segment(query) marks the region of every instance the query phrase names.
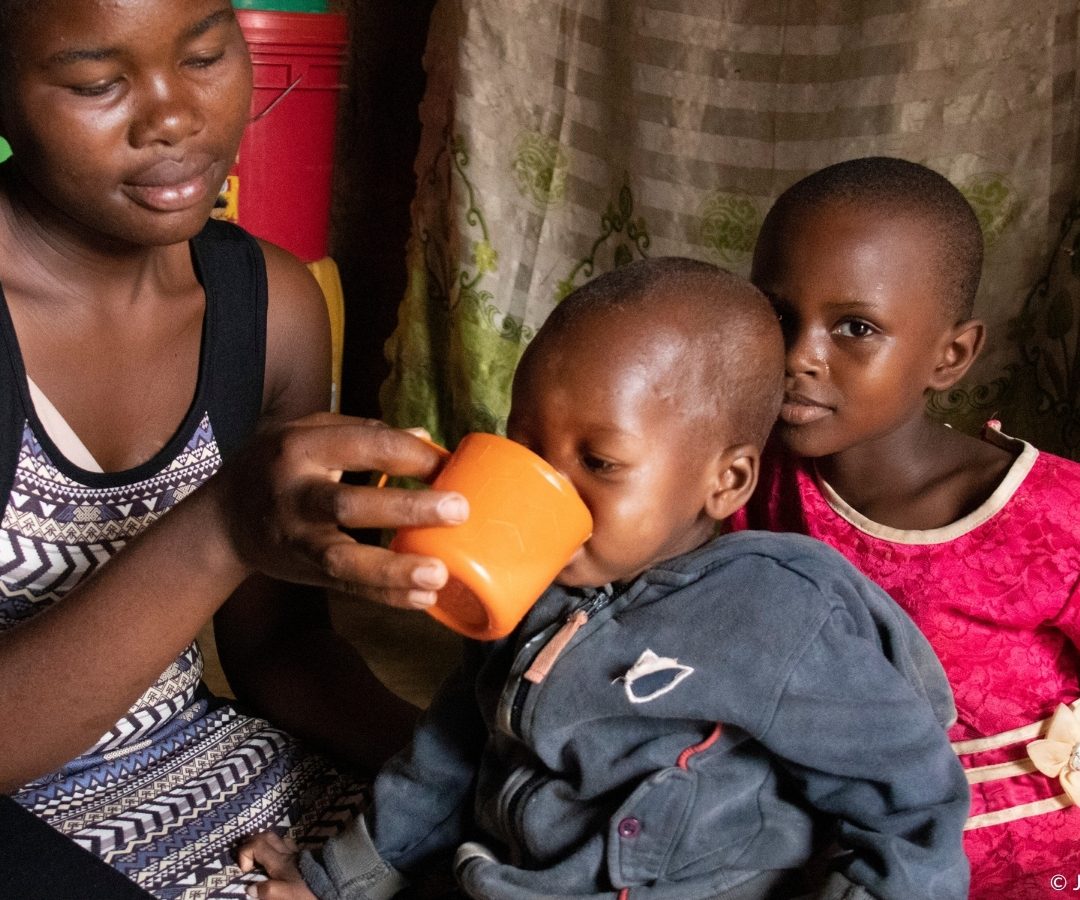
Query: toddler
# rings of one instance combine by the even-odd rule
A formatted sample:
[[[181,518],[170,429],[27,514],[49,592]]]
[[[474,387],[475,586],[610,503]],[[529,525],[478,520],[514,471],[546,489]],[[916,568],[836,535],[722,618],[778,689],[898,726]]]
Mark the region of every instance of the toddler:
[[[785,394],[773,445],[764,456],[762,484],[746,509],[735,516],[735,527],[769,528],[807,533],[836,547],[895,598],[926,634],[947,671],[959,711],[950,735],[971,781],[972,809],[964,841],[972,866],[972,898],[1048,897],[1051,879],[1079,857],[1080,817],[1069,791],[1070,751],[1080,738],[1071,707],[1080,695],[1077,641],[1080,636],[1080,467],[1004,435],[992,421],[979,439],[949,428],[926,413],[927,392],[946,390],[965,374],[984,341],[984,325],[971,317],[982,261],[981,233],[974,212],[950,181],[920,165],[892,158],[866,158],[830,166],[788,188],[768,214],[755,252],[751,279],[772,299],[787,340]]]
[[[594,517],[594,532],[509,639],[469,644],[461,673],[445,684],[415,734],[413,743],[377,776],[371,809],[320,855],[300,858],[303,879],[322,898],[389,898],[411,877],[450,856],[465,895],[486,898],[588,897],[651,900],[789,897],[963,898],[969,881],[960,836],[968,805],[964,776],[941,727],[953,714],[944,675],[923,636],[887,596],[825,545],[801,536],[760,533],[715,536],[716,525],[745,503],[757,480],[759,448],[775,419],[782,395],[782,336],[766,299],[746,281],[707,264],[680,258],[639,261],[593,280],[558,306],[525,352],[515,377],[508,434],[548,460],[572,481]],[[261,863],[276,880],[255,889],[260,897],[311,896],[299,881],[291,849],[267,833],[241,850],[242,866]],[[831,849],[816,878],[809,875],[825,847]]]

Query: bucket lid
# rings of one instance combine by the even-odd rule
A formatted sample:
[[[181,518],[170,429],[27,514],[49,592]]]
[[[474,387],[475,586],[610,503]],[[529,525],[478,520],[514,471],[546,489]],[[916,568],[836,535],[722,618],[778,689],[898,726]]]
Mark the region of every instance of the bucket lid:
[[[243,9],[253,9],[279,11],[322,13],[328,12],[328,0],[232,0],[233,7]]]

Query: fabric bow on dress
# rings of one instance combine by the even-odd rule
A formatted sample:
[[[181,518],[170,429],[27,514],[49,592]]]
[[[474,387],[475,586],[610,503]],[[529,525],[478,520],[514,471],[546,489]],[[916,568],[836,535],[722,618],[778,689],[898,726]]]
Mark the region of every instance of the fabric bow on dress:
[[[1060,703],[1051,719],[1045,738],[1036,740],[1027,745],[1028,755],[1040,772],[1051,777],[1058,777],[1066,795],[1073,804],[1080,804],[1080,717],[1068,706]]]

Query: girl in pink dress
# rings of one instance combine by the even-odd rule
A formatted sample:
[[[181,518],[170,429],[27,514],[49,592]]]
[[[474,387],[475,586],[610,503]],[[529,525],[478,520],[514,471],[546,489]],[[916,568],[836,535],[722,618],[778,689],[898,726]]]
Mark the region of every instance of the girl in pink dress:
[[[785,400],[755,497],[736,517],[735,527],[800,531],[835,546],[898,601],[928,636],[951,679],[959,716],[949,735],[968,773],[973,802],[965,842],[972,866],[972,898],[1041,898],[1077,888],[1080,863],[1080,662],[1080,467],[1001,434],[999,422],[990,422],[980,439],[955,431],[926,414],[926,393],[947,389],[963,376],[982,347],[985,326],[970,315],[981,268],[982,244],[978,222],[963,196],[943,177],[913,162],[877,157],[830,165],[784,192],[766,218],[754,257],[752,279],[774,301],[787,343]]]

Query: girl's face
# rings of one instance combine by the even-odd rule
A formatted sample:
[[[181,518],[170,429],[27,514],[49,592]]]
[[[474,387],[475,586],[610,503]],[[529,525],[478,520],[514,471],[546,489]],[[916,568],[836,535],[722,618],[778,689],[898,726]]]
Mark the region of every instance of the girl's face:
[[[164,245],[189,239],[204,225],[234,159],[250,108],[251,66],[245,42],[228,0],[40,0],[6,39],[13,71],[5,72],[0,94],[0,131],[11,143],[26,192],[26,201],[49,228],[126,245]]]
[[[507,435],[527,446],[557,468],[572,482],[593,516],[594,533],[555,580],[567,586],[597,586],[630,579],[647,568],[699,546],[711,536],[715,522],[704,512],[712,471],[677,378],[678,361],[686,346],[668,333],[642,334],[630,322],[616,323],[602,335],[596,333],[556,340],[532,356],[516,372]]]
[[[951,337],[952,322],[944,319],[934,261],[938,258],[932,232],[910,217],[871,210],[857,204],[831,204],[817,210],[797,212],[771,234],[764,235],[755,253],[752,280],[772,301],[780,317],[786,345],[785,398],[776,430],[787,447],[799,456],[822,457],[882,438],[924,415],[926,391],[933,385],[933,373]]]

